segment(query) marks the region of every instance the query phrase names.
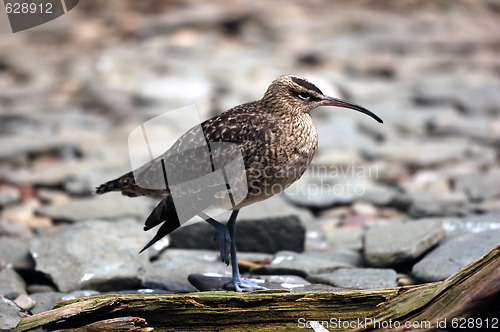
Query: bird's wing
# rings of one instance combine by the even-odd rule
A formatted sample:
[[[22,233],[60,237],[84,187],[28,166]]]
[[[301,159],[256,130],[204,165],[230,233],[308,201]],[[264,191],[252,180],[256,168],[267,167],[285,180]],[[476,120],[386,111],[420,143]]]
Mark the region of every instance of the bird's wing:
[[[231,209],[246,197],[248,190],[246,171],[246,151],[250,141],[254,141],[260,137],[259,133],[251,130],[253,124],[249,123],[249,116],[241,109],[235,108],[192,128],[182,136],[164,153],[134,172],[136,186],[144,188],[157,188],[161,185],[172,204],[167,204],[164,199],[147,219],[145,229],[147,230],[159,224],[163,221],[171,219],[173,224],[177,223],[181,224],[211,207]]]
[[[269,137],[280,137],[273,132],[268,124],[270,115],[263,113],[258,113],[251,116],[245,111],[254,109],[250,103],[232,109],[206,121],[190,129],[184,134],[164,153],[133,172],[136,185],[142,188],[164,190],[168,193],[172,193],[175,185],[176,196],[191,195],[212,187],[220,187],[220,178],[207,176],[241,158],[242,169],[249,166],[252,161],[259,161],[262,153],[267,154],[269,149],[267,145],[273,140]]]

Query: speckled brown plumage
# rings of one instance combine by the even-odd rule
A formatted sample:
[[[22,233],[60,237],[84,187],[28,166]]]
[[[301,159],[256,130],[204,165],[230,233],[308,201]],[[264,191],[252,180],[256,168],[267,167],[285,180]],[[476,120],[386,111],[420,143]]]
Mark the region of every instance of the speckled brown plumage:
[[[143,250],[180,226],[178,214],[173,203],[169,187],[171,178],[180,183],[202,175],[208,174],[214,170],[213,160],[222,160],[226,163],[232,161],[240,152],[244,162],[244,180],[248,193],[243,201],[233,207],[234,211],[254,202],[260,201],[280,192],[297,180],[306,170],[318,148],[318,133],[309,112],[320,106],[334,106],[347,107],[367,114],[382,122],[377,116],[358,105],[326,96],[313,84],[303,78],[288,75],[278,77],[269,87],[261,100],[239,105],[194,127],[181,136],[168,151],[134,172],[130,172],[97,188],[96,193],[101,194],[111,191],[119,191],[128,196],[138,196],[142,195],[163,199],[146,221],[145,231],[165,221],[158,233]],[[215,142],[234,143],[219,150],[212,148],[206,158],[213,163],[206,163],[200,160],[200,154],[186,152],[186,146],[198,146]],[[200,188],[187,186],[183,190],[183,196],[193,200],[193,209],[183,207],[183,218],[193,217],[199,213],[196,204]],[[177,174],[169,175],[166,185],[158,176],[161,172],[161,160],[165,160],[174,165],[171,169],[183,169]],[[218,206],[220,198],[215,194],[211,203],[214,208]],[[216,183],[206,183],[207,186],[220,185]],[[230,190],[234,190],[239,186],[233,186]]]

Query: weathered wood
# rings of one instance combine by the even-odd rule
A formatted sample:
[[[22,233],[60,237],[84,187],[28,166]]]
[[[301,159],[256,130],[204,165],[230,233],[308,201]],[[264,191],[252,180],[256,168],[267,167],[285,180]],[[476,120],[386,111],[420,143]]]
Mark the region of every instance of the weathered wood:
[[[147,321],[147,326],[162,330],[197,330],[202,331],[225,330],[248,330],[271,331],[296,329],[302,324],[312,321],[320,321],[332,331],[341,323],[350,324],[348,329],[356,328],[359,330],[380,328],[376,323],[389,320],[401,322],[414,321],[427,321],[433,325],[439,319],[468,316],[500,294],[500,245],[482,257],[444,281],[430,284],[383,289],[319,293],[291,293],[287,291],[277,290],[246,293],[222,292],[206,292],[186,294],[148,295],[102,295],[60,302],[54,310],[23,318],[14,331],[25,331],[42,326],[49,330],[59,330],[98,326],[93,324],[123,324],[119,320],[114,323],[111,319],[139,317]],[[135,328],[145,328],[145,324]]]
[[[118,331],[124,331],[151,332],[155,330],[151,327],[146,327],[147,323],[144,319],[137,317],[118,317],[120,318],[108,319],[99,321],[75,328],[71,328],[53,331],[56,332],[95,332]]]
[[[413,322],[428,322],[434,327],[438,321],[451,323],[453,318],[468,317],[483,310],[483,306],[493,301],[495,297],[499,300],[500,296],[500,246],[497,246],[481,258],[465,267],[442,282],[429,285],[423,285],[410,290],[381,306],[374,317],[378,321],[400,320],[404,316],[404,321]],[[372,323],[369,327],[376,326]]]

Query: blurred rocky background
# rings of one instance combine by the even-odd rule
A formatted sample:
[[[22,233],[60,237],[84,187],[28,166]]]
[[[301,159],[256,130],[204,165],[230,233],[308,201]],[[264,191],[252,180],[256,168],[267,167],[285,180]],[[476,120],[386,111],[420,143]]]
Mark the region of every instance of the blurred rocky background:
[[[285,194],[242,210],[238,244],[242,269],[266,280],[269,287],[284,287],[297,291],[389,287],[442,280],[500,243],[500,168],[498,152],[500,136],[500,1],[325,1],[164,1],[86,0],[61,18],[24,32],[0,35],[0,296],[0,330],[10,330],[23,315],[48,310],[60,299],[106,292],[187,292],[211,288],[200,275],[186,279],[192,273],[214,273],[229,277],[230,269],[219,262],[213,230],[201,223],[181,229],[153,249],[139,255],[138,251],[154,234],[142,232],[142,223],[156,202],[145,198],[128,199],[117,193],[94,197],[92,188],[131,169],[127,143],[129,133],[144,121],[178,108],[195,103],[203,119],[241,103],[261,98],[270,82],[281,73],[307,77],[327,94],[361,103],[385,120],[383,126],[358,113],[340,109],[320,109],[313,113],[320,135],[320,148],[309,172]],[[174,124],[164,135],[175,137],[181,134]]]

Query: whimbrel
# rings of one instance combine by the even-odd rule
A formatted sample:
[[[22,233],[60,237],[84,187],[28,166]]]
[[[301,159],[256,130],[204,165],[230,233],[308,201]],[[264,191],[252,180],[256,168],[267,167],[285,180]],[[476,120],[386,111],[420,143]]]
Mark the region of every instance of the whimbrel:
[[[124,195],[133,197],[142,195],[162,199],[146,220],[144,230],[148,230],[164,222],[154,237],[141,251],[143,251],[179,227],[182,222],[196,216],[200,216],[217,230],[219,237],[220,259],[228,265],[231,257],[232,279],[225,285],[225,289],[233,289],[240,292],[263,289],[255,283],[241,278],[238,266],[236,252],[236,219],[239,211],[242,207],[268,198],[280,192],[300,178],[316,153],[318,146],[318,133],[310,113],[314,109],[321,106],[337,106],[351,109],[367,114],[380,123],[384,122],[379,117],[365,108],[354,103],[324,95],[317,87],[306,79],[290,75],[279,77],[272,82],[261,100],[242,104],[205,121],[189,130],[183,135],[164,153],[134,172],[130,172],[97,188],[95,193],[100,194],[118,190]],[[201,187],[184,186],[180,194],[173,195],[171,171],[165,173],[166,163],[179,182],[192,183],[193,178],[198,178],[221,167],[214,164],[215,160],[221,160],[224,166],[239,155],[242,159],[242,176],[234,176],[240,183],[229,186],[226,180],[221,189],[220,183],[207,182]],[[207,208],[221,206],[223,192],[231,194],[232,212],[226,226],[210,217],[204,212]],[[209,167],[203,170],[205,163],[200,158],[205,155],[193,151],[193,144],[199,136],[212,148],[208,149]],[[219,188],[211,194],[203,200],[200,197],[202,190],[208,187]],[[176,201],[177,197],[187,203],[180,208]],[[213,148],[219,143],[231,143],[220,149]],[[163,186],[148,186],[161,181]],[[234,201],[238,194],[242,199]],[[165,180],[157,176],[163,174]]]

